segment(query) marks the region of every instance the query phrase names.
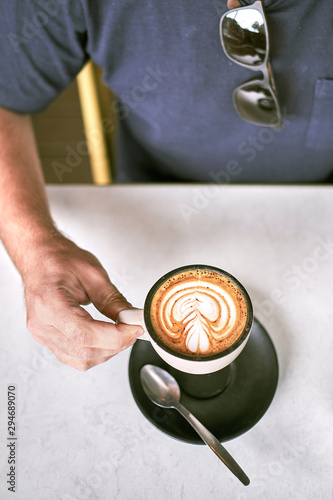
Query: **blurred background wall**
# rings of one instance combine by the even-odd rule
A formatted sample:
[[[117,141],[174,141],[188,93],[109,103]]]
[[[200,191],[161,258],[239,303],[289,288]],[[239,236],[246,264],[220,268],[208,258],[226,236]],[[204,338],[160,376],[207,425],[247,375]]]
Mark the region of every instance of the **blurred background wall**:
[[[90,62],[87,67],[75,81],[43,112],[32,117],[38,147],[46,183],[51,184],[90,184],[94,183],[105,184],[112,182],[113,147],[113,140],[117,119],[116,114],[112,110],[111,102],[114,98],[111,93],[102,83],[102,71]],[[100,173],[101,168],[104,169],[104,173]],[[109,174],[105,174],[105,170],[109,170]]]

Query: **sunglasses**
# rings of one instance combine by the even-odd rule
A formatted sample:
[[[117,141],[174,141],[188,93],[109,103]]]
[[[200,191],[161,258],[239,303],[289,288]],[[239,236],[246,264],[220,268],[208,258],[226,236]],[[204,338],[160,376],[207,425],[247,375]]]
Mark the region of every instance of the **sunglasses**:
[[[273,76],[269,60],[269,47],[268,28],[261,0],[257,0],[251,5],[229,10],[222,17],[220,23],[220,33],[222,46],[226,55],[234,62],[251,70],[263,72],[263,79],[255,77],[239,86],[233,91],[233,100],[236,111],[242,119],[257,125],[273,127],[278,129],[282,129],[282,115],[278,100]]]

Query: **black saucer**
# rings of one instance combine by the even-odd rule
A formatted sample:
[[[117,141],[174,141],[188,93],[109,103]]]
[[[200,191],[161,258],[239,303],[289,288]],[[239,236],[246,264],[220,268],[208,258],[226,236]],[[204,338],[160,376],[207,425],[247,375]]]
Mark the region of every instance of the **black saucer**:
[[[274,396],[278,380],[278,361],[274,346],[267,332],[259,322],[255,319],[249,340],[243,351],[230,366],[231,379],[224,391],[218,395],[208,399],[200,399],[192,397],[183,391],[181,401],[221,442],[230,440],[242,434],[254,426],[261,418],[268,408]],[[163,409],[153,404],[145,394],[140,381],[140,368],[146,364],[154,364],[170,371],[170,367],[161,359],[147,341],[137,341],[132,349],[129,364],[129,380],[133,396],[140,410],[157,428],[177,439],[187,442],[198,444],[204,444],[201,439],[183,417],[175,409]]]

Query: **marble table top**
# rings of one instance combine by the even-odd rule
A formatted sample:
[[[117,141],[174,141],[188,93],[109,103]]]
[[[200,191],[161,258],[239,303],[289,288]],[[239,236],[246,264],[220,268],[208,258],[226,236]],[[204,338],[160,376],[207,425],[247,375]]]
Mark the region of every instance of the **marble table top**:
[[[4,249],[0,247],[0,295],[1,305],[0,328],[0,499],[79,500],[83,499],[138,500],[240,500],[331,499],[333,474],[333,306],[333,187],[161,185],[138,186],[49,186],[48,193],[54,218],[59,228],[79,245],[94,253],[101,261],[115,284],[134,305],[142,307],[146,294],[154,282],[165,273],[179,266],[196,263],[212,265],[230,271],[247,289],[253,301],[255,314],[269,332],[278,354],[280,375],[276,394],[266,414],[253,428],[225,445],[250,477],[251,484],[245,487],[228,471],[207,446],[189,444],[174,439],[154,427],[140,412],[131,393],[128,377],[129,349],[101,365],[82,373],[60,363],[50,351],[35,342],[26,328],[23,289],[20,278]],[[7,423],[7,390],[10,385],[16,386],[16,493],[8,492],[7,475],[10,471]]]

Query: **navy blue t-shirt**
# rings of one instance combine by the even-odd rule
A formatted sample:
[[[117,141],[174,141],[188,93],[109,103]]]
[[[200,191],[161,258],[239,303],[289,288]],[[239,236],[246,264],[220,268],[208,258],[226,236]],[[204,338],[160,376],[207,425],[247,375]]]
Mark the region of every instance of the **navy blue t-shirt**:
[[[284,126],[280,131],[247,123],[237,115],[232,102],[232,92],[238,85],[254,76],[253,72],[230,61],[222,50],[219,32],[220,17],[227,9],[227,0],[75,0],[12,0],[0,4],[0,106],[19,113],[35,113],[45,109],[74,78],[90,57],[103,69],[105,82],[118,97],[113,104],[119,112],[119,131],[117,141],[117,181],[150,181],[255,182],[279,183],[324,181],[333,171],[333,2],[326,0],[265,0],[264,5],[269,28],[271,63],[283,114]]]

